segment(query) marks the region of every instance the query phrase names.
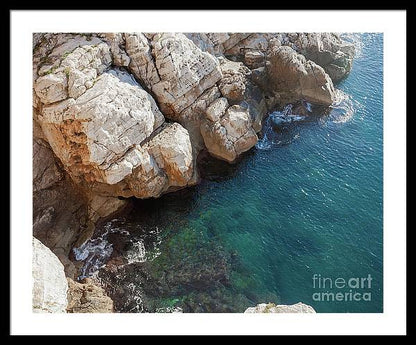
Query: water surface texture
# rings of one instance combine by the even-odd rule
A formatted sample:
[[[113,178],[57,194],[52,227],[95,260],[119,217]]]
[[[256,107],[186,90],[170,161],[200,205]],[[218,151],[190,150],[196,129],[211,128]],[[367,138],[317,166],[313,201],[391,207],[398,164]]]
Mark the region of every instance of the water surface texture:
[[[87,243],[78,252],[78,258],[86,261],[82,275],[87,276],[104,264],[98,275],[120,312],[170,311],[180,308],[186,312],[243,312],[247,307],[264,302],[291,304],[301,301],[312,306],[318,312],[382,312],[383,246],[382,190],[383,108],[383,34],[355,34],[345,36],[357,42],[358,52],[350,75],[338,85],[338,102],[329,114],[310,120],[295,116],[286,124],[277,128],[272,116],[265,122],[264,135],[257,145],[234,166],[205,157],[201,158],[203,180],[200,185],[155,200],[137,201],[129,213],[104,225],[96,239]],[[339,293],[338,299],[320,300],[322,292]],[[278,117],[288,108],[273,115]]]

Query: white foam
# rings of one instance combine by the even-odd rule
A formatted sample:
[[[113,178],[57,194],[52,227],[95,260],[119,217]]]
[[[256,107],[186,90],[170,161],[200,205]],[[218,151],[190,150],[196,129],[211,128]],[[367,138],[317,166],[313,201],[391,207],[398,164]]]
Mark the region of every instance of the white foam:
[[[330,106],[332,109],[329,115],[329,120],[334,123],[345,123],[350,121],[353,117],[356,111],[356,106],[358,103],[353,101],[350,95],[347,94],[341,90],[336,89],[335,98],[335,102]]]
[[[126,257],[129,264],[134,263],[146,262],[146,250],[143,242],[139,241],[137,241],[132,243],[132,249],[128,250],[126,254]]]
[[[112,244],[108,242],[107,238],[110,233],[120,232],[125,234],[129,232],[119,229],[112,224],[118,219],[113,219],[115,220],[109,222],[104,226],[104,230],[105,230],[101,236],[91,239],[85,242],[80,246],[72,249],[76,260],[79,261],[84,261],[84,264],[81,270],[80,276],[77,279],[82,279],[86,277],[90,277],[96,273],[99,269],[103,267],[110,257],[113,251]]]

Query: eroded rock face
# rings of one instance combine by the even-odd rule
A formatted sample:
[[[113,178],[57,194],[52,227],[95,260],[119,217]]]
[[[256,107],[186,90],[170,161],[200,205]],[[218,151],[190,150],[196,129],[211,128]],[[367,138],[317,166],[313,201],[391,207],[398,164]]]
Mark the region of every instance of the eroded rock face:
[[[153,92],[164,115],[175,120],[181,112],[190,105],[207,89],[214,85],[221,77],[218,60],[212,55],[202,51],[191,41],[182,34],[162,33],[164,34],[155,34],[150,41],[142,34],[131,35],[126,38],[126,46],[127,52],[131,57],[131,69],[136,78],[144,83],[147,88]]]
[[[227,100],[231,105],[240,103],[247,99],[250,103],[249,113],[252,118],[250,126],[253,124],[259,130],[261,120],[265,113],[265,103],[260,92],[255,93],[256,86],[248,78],[249,70],[240,63],[231,62],[224,58],[220,60],[208,53],[203,51],[184,35],[180,34],[164,34],[149,35],[137,34],[126,35],[126,50],[131,58],[129,69],[155,96],[162,111],[167,118],[179,122],[188,130],[193,148],[194,161],[197,154],[207,143],[201,126],[209,127],[210,123],[204,119],[211,117],[207,113],[207,109],[220,98]],[[222,151],[234,150],[229,142],[218,140],[215,146],[225,145]],[[246,145],[255,141],[247,140],[244,145],[238,145],[243,153],[246,149]],[[230,36],[226,41],[225,47],[233,46]],[[217,41],[225,42],[224,37],[218,34]],[[215,37],[209,34],[200,34],[207,39]],[[226,158],[217,154],[220,159],[233,160],[230,155]],[[209,152],[213,152],[211,146],[207,146]],[[233,38],[236,44],[239,39]],[[224,47],[218,50],[222,51]]]
[[[39,138],[34,138],[33,145],[33,234],[47,246],[53,250],[54,254],[58,256],[60,260],[64,265],[66,275],[73,277],[76,273],[76,269],[72,262],[68,259],[68,255],[73,242],[75,242],[82,231],[87,228],[89,223],[88,198],[76,188],[74,184],[60,165],[59,161],[53,153],[48,143]]]
[[[130,58],[127,54],[125,50],[125,33],[103,33],[99,35],[104,39],[110,47],[110,50],[113,58],[113,62],[115,66],[125,67],[129,66],[130,62]]]
[[[70,260],[72,247],[81,245],[92,236],[97,220],[107,217],[124,207],[128,202],[117,198],[135,196],[141,198],[158,197],[163,193],[197,183],[198,177],[188,132],[179,124],[165,124],[164,117],[152,96],[140,86],[130,73],[113,65],[125,66],[130,64],[130,58],[125,51],[125,34],[100,34],[100,38],[92,35],[42,34],[34,37],[34,50],[33,71],[34,75],[33,104],[34,141],[33,145],[33,197],[34,201],[33,216],[33,234],[50,247],[64,265],[66,275],[71,278],[77,277],[77,264]]]
[[[32,240],[32,276],[33,280],[32,301],[33,312],[42,313],[65,313],[67,304],[67,295],[68,286],[65,275],[63,266],[57,257],[52,253],[53,252],[34,237]]]
[[[297,51],[302,54],[308,59],[323,67],[334,83],[345,77],[350,72],[355,52],[354,45],[350,43],[341,40],[338,34],[332,33],[299,33],[292,36],[290,40],[297,47]]]
[[[66,309],[68,313],[111,313],[114,311],[113,302],[110,297],[108,297],[104,290],[99,286],[95,284],[92,279],[86,278],[81,282],[76,282],[68,277],[68,303]]]
[[[240,154],[248,150],[255,145],[258,139],[256,134],[252,126],[252,122],[249,114],[247,110],[238,105],[235,105],[228,108],[225,112],[218,116],[218,120],[214,122],[208,120],[203,123],[201,127],[201,132],[206,146],[211,155],[229,162],[233,162]]]
[[[83,178],[88,182],[96,181],[111,184],[117,183],[130,173],[134,166],[134,155],[126,154],[128,150],[139,144],[147,138],[163,123],[164,119],[150,95],[139,87],[125,82],[115,73],[110,72],[102,75],[96,80],[94,86],[76,100],[70,98],[64,102],[44,107],[39,119],[44,133],[50,143],[55,153],[61,160],[76,182]]]
[[[36,280],[43,283],[37,285],[35,306],[38,311],[64,311],[62,265],[67,277],[76,279],[78,265],[70,260],[70,249],[79,246],[92,236],[97,220],[110,216],[127,204],[118,197],[152,198],[197,183],[199,179],[196,164],[198,153],[205,148],[213,156],[231,163],[255,145],[265,114],[279,106],[299,100],[327,106],[334,101],[334,83],[344,77],[351,69],[354,50],[352,45],[342,41],[338,35],[329,33],[151,33],[37,34],[33,36],[33,202],[33,232],[63,263],[58,265],[53,254],[38,248]],[[89,280],[79,283],[69,279],[69,312],[110,312],[113,308],[112,302],[99,287]],[[264,304],[249,309],[245,312],[314,312],[312,307],[299,303],[292,306]],[[53,260],[51,272],[43,270],[39,262]],[[57,281],[55,288],[46,284],[46,274],[52,274],[51,282]],[[39,298],[42,288],[47,292]],[[204,284],[204,277],[196,284]]]
[[[174,123],[168,125],[149,142],[146,147],[157,163],[165,172],[170,186],[185,186],[191,178],[193,173],[192,148],[188,132],[178,123]]]
[[[42,40],[38,39],[37,51],[51,54],[46,65],[42,59],[35,59],[35,66],[38,76],[34,83],[36,110],[35,120],[40,124],[42,134],[73,180],[85,190],[107,197],[156,197],[170,188],[176,188],[195,183],[198,179],[194,167],[194,157],[190,160],[188,155],[192,150],[186,130],[179,126],[163,126],[164,118],[152,96],[139,85],[132,75],[119,69],[110,68],[113,63],[120,66],[130,65],[132,70],[142,76],[146,86],[171,85],[170,91],[155,93],[162,98],[172,91],[185,102],[192,103],[191,88],[200,85],[218,64],[214,57],[200,51],[189,40],[179,35],[177,40],[169,36],[160,40],[156,37],[155,46],[160,53],[157,59],[149,58],[158,68],[153,76],[161,76],[160,82],[153,85],[152,72],[148,78],[140,69],[140,57],[148,56],[139,49],[149,40],[143,35],[101,34],[102,39],[95,36],[86,41],[83,37],[67,35],[46,38],[49,49],[45,51]],[[183,51],[188,52],[192,63],[180,56]],[[185,83],[188,77],[195,81],[192,87]],[[162,55],[171,51],[171,57],[164,61]],[[153,137],[166,141],[163,146],[155,141]],[[163,70],[168,64],[172,70]],[[206,75],[200,71],[206,67]],[[128,56],[124,49],[133,55]],[[205,85],[210,86],[215,80]],[[185,78],[180,79],[182,72]]]
[[[116,70],[111,70],[96,78],[93,86],[76,99],[72,98],[43,107],[39,120],[44,134],[52,146],[53,151],[59,158],[75,182],[86,186],[100,194],[104,185],[109,185],[113,195],[146,197],[157,196],[169,187],[169,183],[175,186],[185,186],[189,181],[193,173],[192,161],[187,160],[185,154],[191,153],[192,149],[188,140],[186,146],[182,147],[186,140],[186,131],[178,125],[174,130],[162,136],[166,143],[159,152],[148,142],[158,129],[162,131],[155,137],[160,137],[168,127],[162,128],[164,118],[152,97],[138,85],[130,75]],[[140,189],[140,182],[126,178],[140,171],[147,172],[143,177],[150,179],[149,173],[153,172],[153,179],[158,178],[160,183],[153,189],[145,188],[147,192]],[[191,174],[178,173],[175,161],[157,159],[151,154],[166,155],[172,154],[175,144],[177,153],[176,159],[183,158],[187,165],[187,171]],[[176,135],[170,143],[170,135]],[[97,183],[101,184],[99,188],[93,187]],[[176,177],[170,176],[176,173]]]
[[[268,43],[270,39],[277,36],[279,34],[269,33],[187,33],[186,36],[190,39],[202,50],[217,56],[223,55],[241,60],[242,60],[247,52],[265,52],[268,46]]]
[[[252,80],[252,71],[240,62],[234,62],[224,58],[219,58],[221,64],[220,66],[223,76],[219,83],[220,90],[223,96],[226,97],[231,105],[237,104],[247,109],[248,109],[252,122],[252,128],[258,133],[261,129],[262,120],[267,112],[267,107],[263,92]]]
[[[39,78],[37,78],[34,85],[34,89],[43,104],[49,104],[64,100],[69,97],[75,99],[84,93],[87,89],[91,88],[96,77],[109,67],[112,61],[108,45],[100,40],[96,39],[93,44],[88,44],[81,38],[70,38],[61,45],[53,49],[48,55],[48,59],[54,63],[50,64],[43,64],[38,71]]]
[[[311,306],[299,302],[292,305],[276,305],[273,303],[265,304],[258,304],[257,306],[248,308],[246,310],[244,313],[317,313]]]
[[[268,79],[269,91],[275,95],[280,103],[286,104],[302,99],[314,103],[327,106],[332,104],[335,98],[335,90],[331,79],[320,66],[300,55],[288,46],[273,46],[268,52],[266,67],[266,71]]]

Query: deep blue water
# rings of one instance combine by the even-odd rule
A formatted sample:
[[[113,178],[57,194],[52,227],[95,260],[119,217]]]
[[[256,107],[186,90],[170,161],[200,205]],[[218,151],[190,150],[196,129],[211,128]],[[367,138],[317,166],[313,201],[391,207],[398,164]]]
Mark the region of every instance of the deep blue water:
[[[255,148],[233,167],[218,163],[206,163],[208,172],[200,185],[183,192],[166,196],[157,201],[139,202],[126,217],[113,222],[115,228],[128,229],[131,238],[118,248],[118,255],[131,258],[139,240],[143,243],[149,260],[148,267],[164,276],[171,274],[173,278],[164,278],[168,287],[162,292],[149,297],[155,307],[189,306],[190,311],[242,311],[245,307],[262,302],[289,304],[301,301],[311,305],[319,312],[383,312],[383,306],[383,87],[383,34],[356,34],[355,39],[361,44],[350,75],[336,86],[342,93],[342,102],[331,113],[317,121],[293,124],[279,133],[271,133],[267,139],[266,149]],[[365,278],[371,275],[371,288],[364,279],[364,288],[347,287],[343,288],[313,288],[313,275],[317,277],[335,279]],[[370,301],[318,301],[316,292],[343,293],[371,293]],[[220,275],[205,285],[206,277],[195,283],[192,277],[204,271],[211,278],[209,268]],[[141,300],[143,280],[133,280],[138,289],[131,288],[130,294],[139,294]],[[224,269],[223,260],[220,265],[216,260],[223,257],[231,265]],[[136,259],[137,271],[145,265]],[[126,307],[120,311],[133,310]],[[151,236],[145,233],[151,229]],[[225,310],[227,303],[232,306]],[[210,164],[215,166],[210,172]],[[181,278],[175,277],[175,271]]]

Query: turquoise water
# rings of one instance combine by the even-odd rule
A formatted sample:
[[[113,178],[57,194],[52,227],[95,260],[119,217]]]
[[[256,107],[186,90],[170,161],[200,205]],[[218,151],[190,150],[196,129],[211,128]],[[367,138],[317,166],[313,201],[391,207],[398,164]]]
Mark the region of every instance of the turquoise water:
[[[208,159],[201,161],[205,170],[202,183],[195,187],[151,201],[137,201],[130,213],[111,222],[113,228],[128,231],[129,237],[116,231],[107,238],[113,258],[118,256],[129,262],[121,276],[116,279],[103,269],[99,275],[117,302],[119,311],[158,311],[177,306],[186,311],[200,312],[243,311],[246,307],[263,302],[290,304],[301,301],[314,307],[317,312],[382,312],[383,248],[383,55],[383,36],[379,34],[354,35],[361,47],[349,76],[337,85],[343,102],[329,114],[318,120],[293,124],[277,133],[271,133],[262,149],[254,148],[234,166]],[[313,275],[334,279],[364,278],[371,274],[371,288],[365,279],[362,288],[313,287]],[[343,293],[343,300],[318,301],[315,293],[326,292]],[[356,293],[371,293],[370,300],[351,301],[347,298]],[[139,242],[141,250],[138,256],[133,253]],[[135,308],[133,301],[142,305]],[[118,290],[113,287],[118,284],[122,286]]]

